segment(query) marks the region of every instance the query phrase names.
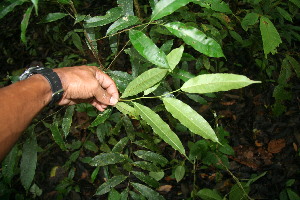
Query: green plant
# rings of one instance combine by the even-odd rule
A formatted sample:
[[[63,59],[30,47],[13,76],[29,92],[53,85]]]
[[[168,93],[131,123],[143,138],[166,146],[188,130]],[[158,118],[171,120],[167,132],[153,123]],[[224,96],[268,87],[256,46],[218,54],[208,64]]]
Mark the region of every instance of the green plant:
[[[75,180],[76,164],[81,163],[88,166],[91,171],[88,181],[97,188],[94,194],[113,199],[145,199],[164,198],[156,190],[167,176],[174,177],[177,182],[183,181],[188,175],[193,177],[193,188],[190,196],[194,198],[209,190],[200,190],[199,183],[195,175],[197,171],[212,166],[222,170],[229,170],[228,155],[234,155],[228,140],[229,133],[217,124],[213,127],[196,111],[197,105],[206,103],[219,92],[242,88],[258,81],[253,81],[244,76],[230,73],[235,68],[246,74],[252,64],[258,66],[263,79],[275,79],[272,73],[278,71],[281,56],[283,55],[282,68],[278,81],[279,85],[274,95],[278,103],[287,99],[287,95],[282,99],[278,96],[284,94],[279,88],[289,88],[287,82],[291,76],[292,66],[298,74],[298,63],[293,57],[295,48],[288,50],[283,38],[291,44],[299,40],[297,27],[292,24],[291,19],[299,17],[297,13],[299,5],[298,1],[243,1],[239,7],[238,1],[228,4],[220,0],[151,0],[147,1],[127,0],[119,0],[113,3],[113,8],[101,10],[104,15],[98,15],[98,10],[85,11],[82,5],[96,3],[92,1],[81,1],[59,0],[47,8],[49,1],[6,0],[0,4],[0,19],[20,6],[26,11],[21,24],[21,41],[29,48],[35,44],[27,30],[31,20],[37,21],[40,27],[45,27],[44,35],[54,44],[64,43],[67,48],[56,52],[46,58],[46,67],[62,67],[80,63],[87,57],[114,79],[121,94],[121,98],[117,106],[100,113],[87,103],[69,107],[63,112],[57,111],[52,115],[34,122],[35,126],[45,126],[52,134],[44,132],[34,135],[34,126],[28,129],[25,142],[16,146],[2,163],[0,189],[2,197],[8,199],[15,193],[15,189],[10,189],[13,179],[19,175],[23,188],[34,196],[42,195],[39,189],[39,180],[35,178],[35,169],[39,163],[37,155],[46,154],[57,144],[61,152],[68,155],[66,161],[59,166],[67,173],[55,188],[59,199],[67,198],[71,191],[80,192],[82,189]],[[231,188],[247,196],[254,179],[245,183],[235,179],[237,183]],[[52,136],[53,142],[42,149],[38,147],[37,138],[44,133]],[[128,58],[126,64],[132,67],[120,68],[116,64],[119,58],[124,55]],[[85,120],[78,123],[77,113],[86,113]],[[284,32],[287,28],[293,30],[291,35]],[[280,50],[279,58],[271,56]],[[250,57],[239,55],[244,50]],[[273,24],[273,20],[280,22],[276,28]],[[28,157],[33,158],[33,162],[26,163]],[[75,132],[83,133],[84,137],[73,134]],[[291,14],[283,9],[288,9]]]

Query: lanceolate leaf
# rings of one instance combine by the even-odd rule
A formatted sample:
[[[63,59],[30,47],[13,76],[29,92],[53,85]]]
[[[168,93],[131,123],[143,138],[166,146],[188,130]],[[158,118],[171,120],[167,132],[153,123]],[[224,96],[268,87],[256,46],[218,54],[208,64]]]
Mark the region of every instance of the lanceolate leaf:
[[[71,106],[69,106],[66,110],[64,117],[62,121],[62,129],[65,137],[67,137],[70,131],[70,128],[72,123],[72,119],[74,111],[75,106],[73,105]]]
[[[95,166],[105,166],[107,165],[119,163],[125,161],[127,159],[124,155],[117,153],[101,153],[101,154],[94,157],[90,163],[90,165]]]
[[[37,16],[38,14],[38,4],[39,0],[31,0],[31,2],[33,3],[35,10]]]
[[[113,188],[121,183],[125,180],[126,180],[127,177],[123,175],[118,175],[120,176],[115,176],[110,179],[106,182],[101,185],[97,190],[95,194],[96,195],[102,195],[107,193]]]
[[[191,93],[209,93],[223,91],[227,91],[233,89],[238,89],[249,85],[255,83],[260,83],[260,81],[253,81],[248,78],[245,76],[233,74],[227,74],[217,73],[215,74],[208,74],[200,75],[185,82],[181,88],[183,91]]]
[[[21,41],[25,44],[27,44],[26,33],[26,32],[28,25],[31,14],[33,7],[34,6],[32,6],[28,8],[25,13],[23,17],[23,19],[21,23]]]
[[[132,182],[131,185],[139,192],[145,197],[150,200],[164,200],[164,199],[159,193],[144,185],[137,183]]]
[[[185,167],[183,166],[177,166],[175,170],[175,178],[177,182],[181,181],[185,174]]]
[[[146,175],[142,172],[134,171],[130,172],[132,173],[139,179],[148,185],[155,188],[158,188],[159,184],[155,179],[150,176]]]
[[[224,57],[221,47],[216,41],[212,38],[207,37],[206,34],[194,27],[185,25],[184,23],[178,22],[172,22],[165,25],[165,27],[173,34],[178,37],[182,39],[188,44],[198,51],[208,56],[213,57]]]
[[[85,20],[85,28],[88,28],[102,26],[111,23],[115,21],[120,17],[121,17],[122,13],[122,9],[118,7],[114,8],[113,8],[108,11],[107,11],[106,15],[102,16],[96,16]]]
[[[122,102],[118,102],[116,106],[117,109],[121,112],[126,115],[128,115],[137,119],[138,119],[138,115],[135,109],[127,104]]]
[[[171,70],[175,70],[173,69],[177,66],[181,59],[183,54],[184,48],[182,45],[181,47],[174,49],[167,55],[167,60]]]
[[[54,141],[59,145],[62,150],[66,150],[65,142],[64,141],[61,133],[58,127],[58,123],[56,122],[52,122],[54,123],[50,125],[50,128]]]
[[[190,129],[190,131],[203,137],[207,139],[210,139],[215,142],[218,142],[218,139],[214,131],[206,120],[188,105],[179,100],[178,100],[174,98],[163,98],[163,101],[165,106],[167,110],[185,126]]]
[[[160,117],[160,116],[153,111],[149,108],[138,103],[134,103],[135,107],[144,120],[151,126],[155,133],[159,135],[164,141],[170,145],[176,150],[178,150],[181,154],[185,155],[185,150],[179,138],[178,137],[170,128]]]
[[[134,25],[138,24],[140,21],[138,17],[134,16],[124,16],[113,23],[108,29],[106,33],[106,35],[110,35],[115,33],[119,31]]]
[[[300,8],[300,0],[288,0],[293,3],[299,8]]]
[[[21,5],[27,1],[25,0],[5,0],[0,3],[0,19],[4,17],[7,14],[12,11],[13,11],[13,10],[16,6]]]
[[[260,14],[254,13],[250,12],[252,13],[247,13],[245,17],[243,19],[241,23],[242,28],[246,31],[248,31],[249,26],[251,26],[257,23],[258,23],[259,15]]]
[[[161,0],[156,4],[151,17],[151,21],[159,19],[165,16],[169,15],[178,9],[184,6],[193,0]]]
[[[10,152],[5,158],[2,163],[2,173],[4,181],[10,185],[16,169],[18,162],[18,153],[19,149],[18,145],[15,145]]]
[[[145,58],[152,63],[160,67],[165,68],[169,68],[166,57],[165,53],[156,46],[150,38],[146,36],[143,32],[135,30],[130,30],[129,33],[129,37],[132,44],[137,51]]]
[[[262,37],[264,53],[267,58],[267,56],[270,52],[271,53],[273,54],[277,52],[276,49],[282,41],[278,32],[277,31],[277,30],[271,21],[266,17],[262,16],[260,20],[260,28]]]
[[[121,97],[122,98],[135,95],[151,87],[160,81],[164,78],[168,71],[167,69],[153,68],[145,72],[136,78],[131,82],[128,85]]]
[[[111,109],[108,109],[106,110],[102,113],[97,116],[95,120],[91,123],[90,127],[94,127],[97,126],[102,123],[106,121],[104,120],[107,120],[109,117],[112,111]]]
[[[47,23],[51,22],[56,21],[65,17],[66,16],[68,16],[68,14],[64,13],[56,12],[58,13],[50,13],[39,22],[42,23]]]
[[[164,157],[159,154],[149,151],[141,150],[137,150],[139,151],[135,151],[134,154],[140,158],[154,163],[159,164],[162,166],[165,166],[168,162],[168,160]]]
[[[34,178],[37,161],[37,144],[36,137],[34,133],[34,128],[33,126],[29,128],[30,135],[26,140],[23,146],[23,150],[21,162],[20,167],[21,170],[20,175],[21,182],[26,191],[28,191]]]
[[[201,189],[197,194],[197,196],[201,197],[203,199],[218,200],[222,200],[223,198],[219,195],[217,191],[205,188],[203,189]]]
[[[286,58],[287,59],[289,63],[295,71],[298,78],[300,78],[300,63],[292,57],[287,55]]]

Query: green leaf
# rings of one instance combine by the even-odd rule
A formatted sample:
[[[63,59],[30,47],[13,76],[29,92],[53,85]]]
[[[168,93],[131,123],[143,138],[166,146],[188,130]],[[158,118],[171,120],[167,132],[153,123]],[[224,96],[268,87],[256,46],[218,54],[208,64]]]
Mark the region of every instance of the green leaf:
[[[154,179],[158,181],[162,179],[164,176],[164,172],[163,171],[159,172],[155,172],[151,171],[149,172],[149,176],[153,177]]]
[[[213,190],[206,188],[202,189],[197,193],[197,197],[198,195],[201,199],[206,200],[221,200],[223,199],[218,193],[216,190]]]
[[[144,185],[137,183],[131,182],[131,185],[139,192],[145,197],[150,200],[164,200],[164,196],[163,198],[159,193]]]
[[[295,71],[298,78],[300,78],[300,63],[292,57],[288,55],[287,54],[286,58],[289,64],[290,65],[291,65],[294,70]]]
[[[99,148],[94,142],[88,140],[88,142],[87,140],[84,144],[84,147],[89,150],[94,152],[94,153],[98,152]]]
[[[152,63],[160,67],[165,68],[169,68],[166,57],[165,53],[157,47],[151,39],[142,32],[140,31],[134,30],[130,30],[129,33],[129,37],[132,44],[137,51],[145,58]]]
[[[135,151],[134,154],[140,158],[145,160],[148,161],[158,164],[159,164],[163,167],[164,166],[168,163],[168,160],[166,158],[159,154],[149,151],[141,150],[137,150],[139,151]]]
[[[110,179],[106,182],[99,186],[97,190],[96,191],[95,195],[102,195],[107,193],[111,191],[111,189],[123,182],[123,181],[127,179],[127,176],[121,175],[117,176],[115,176]]]
[[[148,185],[152,187],[157,188],[159,187],[159,183],[156,180],[150,176],[148,176],[141,172],[135,171],[131,171],[131,173],[133,173],[138,179],[142,181]]]
[[[70,0],[56,0],[59,2],[57,3],[64,4],[70,4]]]
[[[200,5],[200,6],[211,9],[218,12],[228,13],[230,14],[233,12],[230,9],[228,4],[220,0],[194,0],[193,2]]]
[[[246,200],[250,198],[247,197],[250,191],[250,187],[246,185],[248,184],[244,182],[240,182],[240,184],[237,184],[233,185],[233,186],[230,191],[229,195],[229,199],[232,200]]]
[[[227,91],[233,89],[238,89],[249,85],[255,83],[260,83],[260,81],[253,81],[246,77],[247,76],[232,74],[227,74],[217,73],[215,74],[206,74],[200,75],[185,82],[181,88],[182,91],[193,93],[210,93],[222,91]]]
[[[121,97],[122,98],[135,95],[151,87],[163,79],[168,72],[168,70],[167,69],[153,68],[143,73],[136,78],[131,82],[128,85]]]
[[[119,140],[117,144],[113,147],[112,152],[116,153],[120,153],[122,152],[124,148],[127,144],[129,140],[129,138],[127,137],[122,138],[121,140]]]
[[[120,163],[126,160],[128,158],[123,155],[118,153],[101,153],[101,154],[96,156],[91,160],[90,165],[93,166],[104,166],[113,164]]]
[[[163,101],[166,108],[168,112],[169,112],[185,126],[190,129],[190,131],[207,139],[210,139],[215,142],[218,142],[218,139],[214,131],[206,120],[188,105],[179,100],[178,100],[174,98],[163,98]]]
[[[12,178],[14,177],[16,168],[18,163],[18,152],[19,150],[18,145],[15,145],[9,153],[5,158],[2,163],[2,171],[3,179],[4,179],[6,183],[10,185],[11,183]]]
[[[216,42],[213,38],[208,37],[206,34],[194,27],[185,25],[184,23],[178,22],[173,22],[165,24],[165,26],[171,33],[180,38],[184,40],[184,42],[190,45],[199,52],[211,57],[224,57],[220,44]]]
[[[118,71],[109,71],[108,73],[112,79],[113,79],[117,86],[119,91],[122,93],[123,93],[126,88],[131,81],[133,80],[133,76],[132,75],[127,73],[128,72]]]
[[[113,188],[112,188],[110,192],[109,191],[108,200],[120,200],[121,197],[119,192]]]
[[[180,182],[184,176],[185,174],[185,167],[183,166],[177,166],[175,170],[175,178],[177,182]]]
[[[138,103],[134,103],[134,105],[136,109],[144,120],[152,127],[153,131],[161,137],[164,141],[170,145],[176,150],[178,150],[181,154],[185,155],[185,150],[180,140],[176,134],[171,130],[167,123],[166,123],[161,119],[159,115],[149,108]]]
[[[58,13],[50,13],[39,22],[40,23],[47,23],[51,22],[56,21],[65,17],[69,15],[65,13],[56,12]]]
[[[181,69],[174,71],[174,73],[172,73],[172,76],[180,79],[184,81],[185,82],[192,78],[196,77],[194,76],[196,75],[192,74],[191,73]]]
[[[1,19],[5,16],[10,12],[14,10],[15,7],[21,5],[26,2],[28,1],[26,0],[5,0],[0,3],[0,19]]]
[[[21,182],[26,191],[28,191],[35,175],[36,166],[37,162],[37,142],[36,137],[34,131],[34,126],[31,126],[28,131],[30,135],[26,140],[23,146],[22,155],[20,166],[20,171],[21,169],[20,176]]]
[[[300,200],[300,196],[295,192],[289,188],[287,188],[287,193],[290,200]]]
[[[262,16],[260,19],[260,29],[262,37],[263,45],[263,47],[265,56],[266,58],[269,53],[275,54],[276,53],[276,49],[282,41],[278,32],[277,31],[277,30],[271,21],[266,17]]]
[[[67,137],[70,131],[70,128],[72,123],[72,119],[75,107],[75,105],[72,105],[67,108],[62,121],[62,130],[64,134],[65,138]]]
[[[285,10],[280,7],[276,7],[277,10],[283,18],[291,22],[292,22],[292,18],[290,14]]]
[[[133,4],[133,0],[117,0],[117,2],[119,6],[120,7],[121,7],[123,11],[123,15],[126,16],[132,16],[134,15]]]
[[[92,52],[95,57],[97,57],[98,49],[97,43],[96,36],[94,28],[87,28],[89,29],[85,29],[85,31],[86,43],[88,47]]]
[[[106,35],[110,35],[115,33],[119,31],[129,27],[140,23],[140,19],[138,17],[134,16],[124,16],[113,23],[107,30]]]
[[[33,6],[32,6],[28,8],[25,13],[23,17],[23,19],[21,23],[21,41],[26,45],[27,45],[26,32],[29,22],[30,17],[32,12]]]
[[[76,47],[78,49],[83,53],[84,52],[80,36],[76,33],[74,32],[72,32],[72,41],[73,43]]]
[[[100,167],[96,167],[94,171],[92,172],[91,177],[91,182],[93,183],[97,177],[98,173],[99,173]]]
[[[299,9],[300,7],[300,0],[288,0],[297,6]]]
[[[220,146],[218,150],[223,153],[229,155],[234,155],[234,151],[232,147],[230,145],[226,144],[222,144],[222,146]]]
[[[102,113],[97,116],[95,120],[91,123],[90,127],[94,127],[99,125],[107,120],[110,116],[112,111],[111,109],[108,109],[106,110]]]
[[[58,127],[58,122],[53,122],[50,126],[50,128],[54,141],[59,145],[62,150],[66,150],[67,149],[65,145],[65,143],[63,139],[62,135]]]
[[[116,106],[117,109],[125,115],[128,115],[137,119],[139,118],[138,115],[137,111],[134,108],[123,102],[118,102]]]
[[[250,26],[254,25],[258,22],[259,16],[259,14],[255,13],[247,13],[247,14],[243,19],[241,23],[242,28],[246,31],[248,31],[248,29]]]
[[[153,171],[157,171],[155,172],[160,171],[162,170],[159,168],[159,167],[152,163],[145,161],[137,161],[133,163],[133,165],[140,168],[144,170]]]
[[[39,0],[31,0],[31,2],[33,3],[35,10],[37,16],[38,14],[38,6]]]
[[[122,9],[119,7],[115,7],[117,8],[113,8],[108,11],[107,12],[104,16],[98,16],[92,17],[88,19],[85,19],[85,23],[84,27],[87,28],[103,26],[107,24],[111,23],[115,21],[120,17],[121,17],[122,13]]]
[[[184,6],[193,0],[161,0],[156,4],[151,17],[151,21],[157,20],[165,16],[169,15],[178,9]]]
[[[181,47],[174,49],[167,55],[167,60],[170,67],[171,71],[177,66],[181,59],[183,54],[184,48],[184,46],[181,46]]]

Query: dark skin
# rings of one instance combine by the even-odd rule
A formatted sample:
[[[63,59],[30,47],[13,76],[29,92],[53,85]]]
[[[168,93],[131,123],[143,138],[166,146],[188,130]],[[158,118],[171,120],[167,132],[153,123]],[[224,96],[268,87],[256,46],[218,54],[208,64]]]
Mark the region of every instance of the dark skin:
[[[27,128],[35,116],[51,101],[52,93],[49,82],[42,75],[36,74],[25,80],[21,81],[0,89],[0,119],[1,123],[0,130],[0,161],[2,161],[21,135],[23,131]],[[110,77],[94,66],[77,66],[75,67],[70,67],[54,69],[54,70],[60,77],[64,91],[64,95],[57,105],[73,105],[79,103],[85,102],[89,103],[95,107],[100,111],[104,111],[109,106],[113,106],[118,102],[119,96],[117,88],[114,82]]]

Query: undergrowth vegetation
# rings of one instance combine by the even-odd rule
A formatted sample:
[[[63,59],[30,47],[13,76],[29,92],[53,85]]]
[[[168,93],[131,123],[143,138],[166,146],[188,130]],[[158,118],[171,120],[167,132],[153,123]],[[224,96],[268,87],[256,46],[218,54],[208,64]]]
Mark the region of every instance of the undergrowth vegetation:
[[[25,199],[36,198],[47,199],[44,195],[47,189],[41,187],[46,180],[60,177],[51,190],[55,191],[54,199],[69,199],[74,192],[79,193],[84,190],[77,181],[80,166],[84,165],[89,170],[87,180],[96,189],[86,196],[102,199],[166,199],[162,186],[167,176],[179,183],[184,180],[189,181],[190,191],[184,198],[189,199],[250,199],[251,184],[264,176],[266,172],[247,180],[239,180],[230,170],[228,157],[235,153],[229,142],[230,133],[218,124],[218,116],[214,114],[209,120],[202,117],[195,108],[200,104],[204,105],[218,96],[219,92],[242,88],[255,83],[274,83],[273,96],[275,100],[271,108],[275,116],[281,115],[286,109],[286,103],[293,97],[291,79],[300,76],[299,54],[300,28],[294,24],[299,21],[300,0],[283,1],[267,0],[228,1],[214,0],[133,0],[100,1],[86,0],[4,0],[0,5],[0,20],[17,19],[21,16],[19,31],[12,30],[20,34],[20,44],[31,57],[42,61],[46,67],[55,68],[82,64],[95,65],[114,78],[121,95],[120,101],[116,106],[101,113],[88,104],[81,104],[64,108],[45,108],[47,114],[37,118],[2,163],[0,174],[0,199]],[[200,180],[196,178],[199,171],[212,167],[220,177],[223,171],[227,172],[235,182],[229,191],[221,191],[200,187]],[[16,64],[17,57],[5,41],[0,41],[0,48],[8,64]],[[293,183],[292,179],[280,194],[280,199],[294,199],[299,197],[290,187]],[[49,159],[50,164],[44,174],[36,174],[41,159]],[[53,149],[65,155],[63,159],[53,163],[54,158],[49,158]],[[15,80],[22,70],[11,72],[9,79],[4,79],[3,85]],[[13,31],[9,31],[2,36],[9,38]],[[262,88],[261,84],[256,84],[250,87]],[[45,143],[45,138],[51,138],[51,143]],[[14,187],[21,182],[23,189]]]

